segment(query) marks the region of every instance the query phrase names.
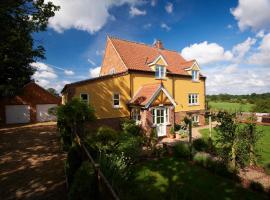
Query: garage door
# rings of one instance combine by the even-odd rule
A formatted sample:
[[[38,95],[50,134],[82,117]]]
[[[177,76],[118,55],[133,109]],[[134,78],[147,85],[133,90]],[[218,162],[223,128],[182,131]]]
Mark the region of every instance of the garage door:
[[[30,106],[28,105],[7,105],[5,108],[6,118],[6,122],[7,124],[18,123],[26,123],[30,122]]]
[[[49,114],[48,111],[49,109],[57,106],[57,104],[37,104],[36,108],[37,114],[37,121],[40,122],[50,121],[54,121],[56,120],[56,116]]]

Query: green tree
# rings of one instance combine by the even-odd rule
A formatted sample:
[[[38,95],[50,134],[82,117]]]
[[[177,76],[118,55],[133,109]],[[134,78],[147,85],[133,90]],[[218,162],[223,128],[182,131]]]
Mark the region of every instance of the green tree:
[[[255,106],[253,107],[253,111],[255,112],[266,113],[270,113],[270,108],[269,99],[264,99],[266,100],[259,100],[255,101]]]
[[[44,59],[45,50],[43,46],[34,42],[33,33],[43,31],[45,31],[50,17],[54,16],[54,12],[60,8],[54,5],[50,2],[44,4],[44,0],[6,0],[0,2],[0,76],[0,96],[11,96],[17,93],[24,85],[30,81],[35,69],[29,65],[39,59]]]
[[[54,96],[59,97],[59,93],[53,88],[48,88],[47,91],[54,95]]]
[[[86,122],[94,121],[96,118],[94,110],[91,106],[75,98],[70,101],[66,104],[58,107],[56,112],[57,118],[57,125],[60,130],[61,136],[65,141],[63,142],[67,144],[67,145],[71,145],[72,140],[73,141],[75,134],[78,134],[82,139],[85,135],[85,126]]]

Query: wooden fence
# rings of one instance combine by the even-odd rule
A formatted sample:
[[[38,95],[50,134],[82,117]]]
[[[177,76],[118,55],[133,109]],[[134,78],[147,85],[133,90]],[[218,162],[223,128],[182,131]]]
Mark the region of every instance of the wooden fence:
[[[97,182],[97,188],[99,191],[99,195],[101,195],[102,199],[116,200],[120,200],[120,199],[114,190],[110,183],[107,179],[103,173],[100,169],[100,165],[97,163],[95,161],[88,150],[85,145],[81,140],[77,134],[75,140],[75,141],[81,148],[84,154],[88,160],[89,160],[93,167],[94,168]]]

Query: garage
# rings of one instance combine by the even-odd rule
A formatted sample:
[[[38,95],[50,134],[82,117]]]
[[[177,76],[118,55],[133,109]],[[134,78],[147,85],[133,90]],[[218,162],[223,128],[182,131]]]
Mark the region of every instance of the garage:
[[[7,124],[22,123],[29,123],[30,121],[30,106],[28,105],[6,105],[5,109],[6,117],[6,122]]]
[[[54,121],[56,120],[56,116],[54,115],[49,114],[48,110],[51,108],[55,107],[58,105],[56,104],[37,104],[36,107],[36,111],[37,109],[36,113],[37,121],[39,122]]]

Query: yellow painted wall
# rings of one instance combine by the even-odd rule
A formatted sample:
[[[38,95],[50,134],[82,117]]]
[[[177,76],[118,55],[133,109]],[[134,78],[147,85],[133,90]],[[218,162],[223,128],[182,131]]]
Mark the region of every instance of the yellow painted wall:
[[[173,96],[177,104],[175,111],[177,112],[181,111],[185,111],[200,110],[205,108],[205,97],[204,80],[201,79],[199,82],[193,82],[190,77],[176,77],[174,78],[175,84],[175,94],[173,95],[173,81],[172,77],[168,77],[164,80],[162,80],[164,86],[171,96]],[[137,92],[140,87],[145,84],[158,83],[162,82],[161,81],[156,79],[155,78],[154,74],[146,74],[132,73],[131,76],[131,80],[133,83],[133,95]],[[189,106],[188,103],[188,94],[190,93],[198,93],[199,95],[199,105],[194,106],[196,105]]]
[[[127,105],[127,103],[130,99],[129,79],[130,75],[126,75],[124,76],[117,77],[106,79],[102,79],[94,81],[84,85],[75,87],[75,93],[74,97],[78,97],[79,99],[81,93],[89,93],[89,102],[94,108],[96,112],[97,119],[104,118],[130,117],[130,114]],[[113,93],[120,93],[120,108],[113,108]]]

